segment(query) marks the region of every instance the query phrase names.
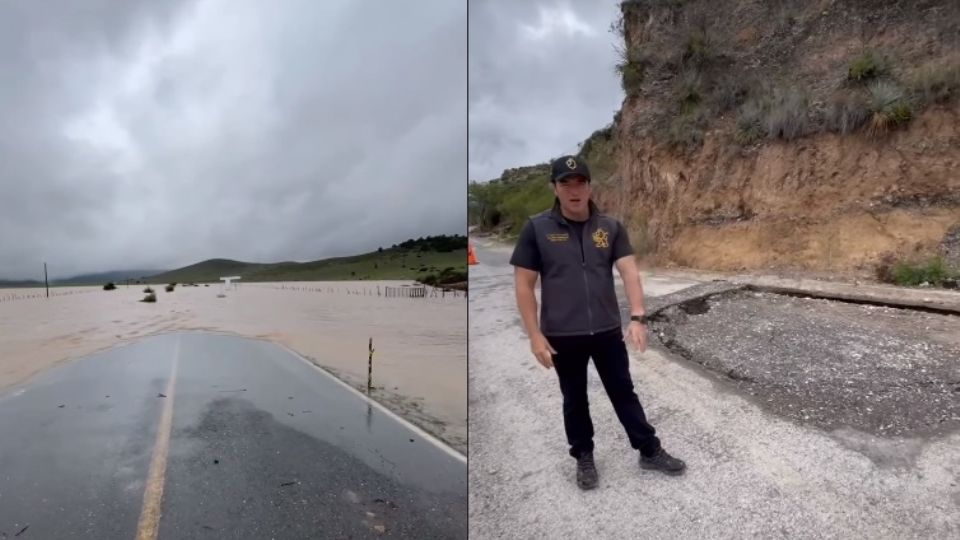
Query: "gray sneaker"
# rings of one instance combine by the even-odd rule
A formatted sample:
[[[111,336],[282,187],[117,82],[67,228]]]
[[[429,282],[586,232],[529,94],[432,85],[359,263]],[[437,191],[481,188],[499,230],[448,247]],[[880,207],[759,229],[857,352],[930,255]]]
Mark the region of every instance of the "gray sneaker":
[[[588,490],[597,487],[598,481],[598,476],[594,461],[592,452],[586,452],[577,459],[577,482],[579,487],[584,490]]]
[[[641,455],[639,459],[640,468],[647,470],[659,470],[670,475],[682,475],[686,467],[683,461],[671,456],[661,447],[652,457],[645,457]]]

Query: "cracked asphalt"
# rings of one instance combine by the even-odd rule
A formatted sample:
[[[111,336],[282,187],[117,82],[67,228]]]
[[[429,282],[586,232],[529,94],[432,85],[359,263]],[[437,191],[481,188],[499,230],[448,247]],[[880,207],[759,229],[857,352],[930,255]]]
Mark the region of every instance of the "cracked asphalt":
[[[804,363],[818,366],[805,376],[838,383],[831,387],[838,410],[855,409],[862,402],[843,398],[857,367],[876,366],[907,381],[920,381],[910,364],[931,371],[946,384],[958,361],[948,334],[952,326],[929,314],[907,314],[911,327],[904,330],[901,315],[875,307],[866,323],[849,312],[860,307],[774,295],[770,298],[730,292],[673,322],[674,341],[706,358],[709,351],[717,365],[689,360],[650,336],[651,347],[642,355],[632,351],[631,369],[638,395],[667,449],[688,463],[687,475],[676,478],[641,470],[592,366],[589,383],[600,487],[587,493],[576,488],[574,461],[566,455],[560,395],[555,373],[541,368],[533,358],[515,308],[509,248],[474,239],[480,264],[470,268],[470,538],[595,538],[610,537],[687,538],[952,538],[960,536],[960,435],[945,421],[923,434],[918,419],[936,422],[951,405],[942,391],[940,404],[917,405],[923,399],[888,400],[893,411],[911,406],[907,431],[879,430],[879,418],[858,424],[855,417],[829,425],[813,420],[802,421],[765,403],[760,391],[742,385],[764,381],[765,371],[788,374],[764,355],[762,344],[778,339]],[[663,297],[699,287],[721,292],[736,289],[728,285],[660,275],[643,278],[649,305],[664,308]],[[810,320],[825,323],[816,339],[791,338],[787,330]],[[887,355],[876,359],[864,345],[887,347]],[[836,361],[858,350],[861,357],[848,366]],[[724,316],[738,313],[743,320],[717,324]],[[665,307],[661,317],[682,317]],[[861,379],[857,387],[870,393]],[[840,342],[848,348],[834,351]]]

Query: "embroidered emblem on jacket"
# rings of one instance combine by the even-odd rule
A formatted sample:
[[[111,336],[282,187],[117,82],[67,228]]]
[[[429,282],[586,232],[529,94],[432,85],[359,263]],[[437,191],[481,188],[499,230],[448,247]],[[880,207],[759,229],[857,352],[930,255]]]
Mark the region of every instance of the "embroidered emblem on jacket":
[[[592,235],[592,239],[594,243],[597,248],[609,248],[609,233],[602,228],[598,228]]]

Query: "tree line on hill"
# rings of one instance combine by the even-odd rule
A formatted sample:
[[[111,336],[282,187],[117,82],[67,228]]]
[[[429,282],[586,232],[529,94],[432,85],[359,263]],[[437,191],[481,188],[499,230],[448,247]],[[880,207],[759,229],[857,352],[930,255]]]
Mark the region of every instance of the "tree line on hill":
[[[467,237],[463,235],[439,235],[433,236],[421,237],[417,239],[410,239],[392,246],[393,249],[399,249],[410,250],[419,249],[420,251],[451,252],[461,249],[467,249]]]

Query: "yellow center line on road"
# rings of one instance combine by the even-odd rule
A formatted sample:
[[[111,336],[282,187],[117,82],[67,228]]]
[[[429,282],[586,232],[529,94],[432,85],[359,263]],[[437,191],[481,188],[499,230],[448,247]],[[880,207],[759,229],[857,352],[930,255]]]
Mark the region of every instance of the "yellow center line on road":
[[[161,504],[164,486],[172,421],[175,385],[180,353],[180,340],[178,336],[170,377],[166,388],[164,404],[160,421],[145,489],[142,509],[138,525],[137,540],[155,540],[157,536],[161,514]]]

